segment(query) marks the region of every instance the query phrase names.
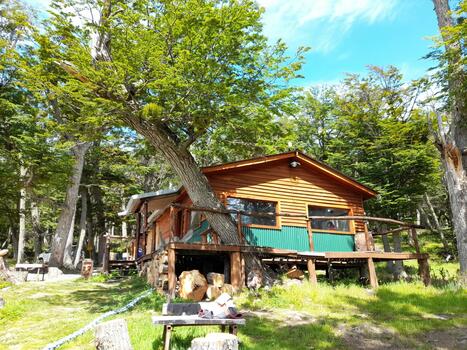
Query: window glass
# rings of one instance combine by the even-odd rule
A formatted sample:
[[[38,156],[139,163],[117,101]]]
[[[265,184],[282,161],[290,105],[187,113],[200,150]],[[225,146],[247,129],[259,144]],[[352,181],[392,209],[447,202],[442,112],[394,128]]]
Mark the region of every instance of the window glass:
[[[261,213],[276,214],[276,202],[254,200],[241,198],[227,197],[227,207],[228,209],[244,211],[246,212]],[[250,224],[259,225],[276,226],[276,216],[272,215],[269,217],[259,217],[244,215],[242,215],[242,223],[246,225]],[[236,219],[236,214],[232,214],[232,218]]]
[[[324,230],[337,231],[350,232],[350,220],[312,220],[312,229]],[[317,207],[311,207],[310,205],[308,216],[347,216],[350,212],[346,209],[333,208]]]

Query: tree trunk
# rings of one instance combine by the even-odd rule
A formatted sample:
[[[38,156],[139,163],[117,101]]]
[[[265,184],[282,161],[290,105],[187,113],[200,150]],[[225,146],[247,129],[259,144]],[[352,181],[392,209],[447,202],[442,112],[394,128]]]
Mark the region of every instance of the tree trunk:
[[[427,213],[427,220],[432,231],[437,232],[439,235],[444,249],[446,253],[451,253],[451,250],[448,242],[444,234],[444,232],[439,222],[439,221],[438,217],[433,207],[430,199],[428,195],[425,192],[424,196],[424,199],[430,213],[431,217],[433,221],[432,225],[430,220]]]
[[[27,169],[21,163],[20,168],[20,180],[22,184],[20,189],[19,210],[19,231],[17,249],[17,263],[21,263],[24,259],[24,251],[26,228],[26,197],[27,193],[26,192],[26,188],[24,184],[25,182],[25,178],[27,174]]]
[[[385,252],[392,252],[392,251],[389,240],[388,235],[381,235],[384,249]],[[386,264],[386,267],[389,272],[394,273],[394,262],[390,260],[388,260]]]
[[[175,143],[169,133],[161,126],[157,127],[133,115],[129,115],[124,119],[129,125],[146,138],[155,148],[159,150],[172,167],[181,180],[194,206],[204,207],[218,209],[226,209],[221,202],[216,196],[206,177],[199,168],[190,152],[182,146]],[[217,232],[223,242],[230,244],[241,244],[237,230],[237,226],[229,214],[205,212],[205,216],[213,230]],[[260,260],[254,254],[245,254],[245,263],[247,271],[261,270],[265,270]],[[269,274],[263,274],[265,278],[265,282],[269,282],[270,278]]]
[[[87,188],[83,188],[81,192],[81,210],[79,228],[79,239],[74,260],[73,266],[76,268],[80,260],[84,241],[86,236],[87,216]]]
[[[72,269],[73,267],[73,252],[72,248],[74,235],[74,230],[76,215],[76,207],[73,213],[72,220],[69,231],[64,251],[63,264],[64,267],[68,269]]]
[[[407,279],[408,276],[404,268],[402,260],[396,260],[394,263],[394,272],[393,272],[395,280],[403,279]],[[393,234],[393,238],[394,252],[398,252],[398,253],[402,252],[401,245],[401,236],[399,232],[394,232]]]
[[[43,229],[41,225],[40,218],[40,213],[39,208],[35,200],[31,200],[30,204],[31,214],[31,220],[34,239],[34,251],[35,259],[37,262],[38,256],[42,253],[43,233]]]
[[[51,257],[50,258],[49,265],[55,267],[62,267],[65,251],[66,244],[78,198],[79,186],[85,159],[85,155],[92,144],[89,142],[80,142],[75,145],[72,150],[74,157],[74,163],[70,180],[65,199],[57,225],[56,231],[52,241]]]
[[[446,184],[448,189],[452,218],[453,230],[457,239],[458,256],[460,264],[461,281],[467,284],[467,121],[467,112],[466,107],[467,99],[465,95],[465,68],[462,63],[461,43],[450,42],[450,34],[442,30],[453,26],[453,20],[451,16],[448,0],[433,0],[439,26],[445,45],[445,49],[450,52],[447,57],[450,73],[448,84],[449,93],[452,101],[448,135],[443,136],[442,127],[440,131],[441,135],[439,145],[445,173]]]

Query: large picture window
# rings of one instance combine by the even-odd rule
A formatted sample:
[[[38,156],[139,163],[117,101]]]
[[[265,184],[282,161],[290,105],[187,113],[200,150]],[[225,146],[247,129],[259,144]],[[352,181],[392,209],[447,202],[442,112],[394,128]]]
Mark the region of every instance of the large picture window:
[[[259,217],[246,215],[242,215],[242,223],[246,225],[257,225],[272,226],[276,226],[277,221],[275,216],[276,212],[277,203],[275,202],[241,198],[229,197],[227,199],[227,208],[233,210],[238,210],[247,212],[260,213],[271,214],[271,216],[265,217]],[[235,214],[232,214],[235,220]]]
[[[350,220],[345,220],[332,219],[328,220],[311,220],[313,229],[329,231],[333,231],[350,232]],[[346,216],[350,214],[348,209],[333,208],[319,207],[309,206],[308,211],[308,216]]]

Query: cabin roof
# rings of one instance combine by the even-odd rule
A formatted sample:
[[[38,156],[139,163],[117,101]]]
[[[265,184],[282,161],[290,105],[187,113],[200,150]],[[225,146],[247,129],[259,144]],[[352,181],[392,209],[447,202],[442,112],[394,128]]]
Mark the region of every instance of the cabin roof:
[[[352,178],[333,168],[328,165],[313,158],[300,151],[296,150],[288,152],[266,156],[259,157],[245,160],[237,161],[210,166],[202,168],[203,174],[212,174],[225,171],[238,170],[245,169],[251,167],[257,167],[281,160],[296,160],[302,165],[308,166],[315,169],[332,178],[348,186],[361,193],[365,199],[373,198],[377,195],[376,191]]]
[[[297,150],[288,152],[238,161],[231,162],[205,167],[201,169],[204,174],[215,174],[235,170],[241,170],[251,168],[258,167],[278,161],[283,160],[297,161],[301,165],[307,166],[317,170],[327,176],[360,193],[365,200],[376,196],[377,192],[365,185],[335,169]],[[136,211],[139,206],[144,200],[151,199],[152,209],[160,209],[164,208],[177,198],[180,194],[184,193],[184,187],[176,189],[169,189],[135,195],[131,196],[129,201],[124,211],[120,212],[118,216],[125,216]]]

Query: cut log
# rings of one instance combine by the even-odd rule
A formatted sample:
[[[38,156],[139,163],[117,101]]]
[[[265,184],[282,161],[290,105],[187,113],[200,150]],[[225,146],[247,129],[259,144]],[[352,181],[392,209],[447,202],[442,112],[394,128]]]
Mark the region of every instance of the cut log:
[[[129,338],[127,326],[125,320],[121,319],[116,319],[98,325],[96,328],[96,349],[101,350],[131,350],[133,349]]]
[[[180,285],[179,295],[183,298],[195,301],[200,301],[203,299],[207,289],[208,289],[208,284],[206,278],[197,270],[190,271],[183,271],[179,277]]]
[[[285,275],[290,279],[302,279],[304,278],[304,274],[302,270],[298,269],[295,265],[293,268],[287,271]]]
[[[207,279],[208,283],[221,289],[225,282],[224,274],[217,273],[213,272],[211,272],[207,274]]]
[[[221,289],[217,286],[211,285],[209,285],[207,289],[206,294],[207,299],[212,300],[213,300],[220,296],[222,292],[221,293]]]
[[[196,338],[192,340],[191,346],[190,350],[238,350],[238,339],[236,335],[225,333],[211,333],[202,338]]]

